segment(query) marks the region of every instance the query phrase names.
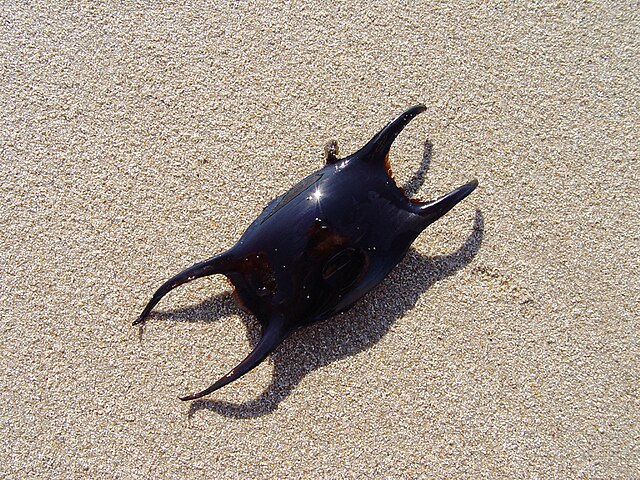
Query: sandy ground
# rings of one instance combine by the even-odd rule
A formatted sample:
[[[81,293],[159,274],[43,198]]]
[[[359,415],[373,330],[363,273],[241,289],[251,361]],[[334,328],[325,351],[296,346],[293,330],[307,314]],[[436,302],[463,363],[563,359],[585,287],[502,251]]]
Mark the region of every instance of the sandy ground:
[[[335,4],[218,1],[216,5],[141,5],[133,7],[49,0],[44,2],[5,2],[0,12],[0,270],[0,409],[1,415],[0,478],[640,478],[639,219],[638,117],[640,24],[638,2],[339,2]],[[224,276],[200,280],[169,294],[143,330],[130,326],[156,287],[172,274],[231,246],[268,201],[322,165],[324,142],[336,137],[345,155],[356,150],[390,119],[419,101],[428,107],[393,144],[391,161],[396,179],[420,198],[432,199],[475,177],[481,184],[474,194],[418,238],[409,254],[380,287],[347,313],[297,333],[255,371],[200,402],[182,403],[176,396],[206,387],[244,357],[259,334],[257,322],[236,307]]]

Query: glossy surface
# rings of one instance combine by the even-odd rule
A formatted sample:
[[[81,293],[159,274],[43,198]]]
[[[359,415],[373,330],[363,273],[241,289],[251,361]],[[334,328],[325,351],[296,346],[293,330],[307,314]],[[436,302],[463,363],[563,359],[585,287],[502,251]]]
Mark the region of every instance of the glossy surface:
[[[185,270],[167,281],[158,290],[134,324],[142,322],[162,297],[175,287],[197,278],[218,273],[226,275],[234,285],[240,301],[255,315],[262,325],[262,337],[251,354],[229,373],[204,391],[181,398],[186,401],[204,396],[240,377],[256,366],[289,335],[298,328],[329,317],[348,308],[383,280],[402,259],[417,236],[429,225],[446,213],[476,188],[478,182],[474,180],[433,202],[418,202],[408,199],[389,175],[388,154],[391,144],[407,123],[425,109],[420,104],[409,109],[388,125],[359,151],[343,159],[337,159],[337,145],[329,144],[326,149],[327,165],[294,185],[292,189],[272,201],[231,249]]]

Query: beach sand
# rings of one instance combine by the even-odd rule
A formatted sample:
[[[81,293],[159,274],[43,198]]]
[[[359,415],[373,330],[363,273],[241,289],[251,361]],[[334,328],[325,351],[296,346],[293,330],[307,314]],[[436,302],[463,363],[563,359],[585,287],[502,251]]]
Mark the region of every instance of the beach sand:
[[[5,4],[0,15],[0,198],[0,342],[0,478],[640,478],[639,221],[638,115],[640,26],[637,2],[466,2],[450,3],[410,2],[219,2],[187,5],[153,2],[133,7],[51,0]],[[294,334],[259,368],[200,402],[181,402],[177,397],[209,386],[246,355],[259,335],[259,325],[236,306],[224,276],[191,282],[165,297],[142,330],[131,325],[157,287],[172,274],[230,247],[270,200],[322,165],[325,141],[337,138],[342,156],[354,152],[391,119],[417,102],[428,107],[396,139],[390,158],[396,180],[421,199],[433,199],[476,177],[479,189],[419,237],[408,254],[384,282],[347,313]]]

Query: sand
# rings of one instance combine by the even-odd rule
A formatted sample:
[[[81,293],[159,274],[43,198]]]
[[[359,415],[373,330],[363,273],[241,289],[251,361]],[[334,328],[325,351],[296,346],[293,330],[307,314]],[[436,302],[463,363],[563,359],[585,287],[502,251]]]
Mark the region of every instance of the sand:
[[[171,2],[132,6],[49,0],[42,2],[4,2],[0,15],[0,219],[0,413],[0,478],[640,478],[639,217],[638,119],[640,26],[637,2],[337,2],[216,2],[209,4]],[[481,186],[467,199],[421,235],[406,258],[379,287],[349,312],[293,335],[259,369],[199,402],[182,402],[176,397],[208,386],[243,358],[259,334],[259,325],[235,305],[224,277],[204,278],[169,294],[142,330],[131,325],[157,286],[175,272],[230,247],[270,199],[322,165],[324,142],[337,138],[343,156],[353,152],[396,115],[419,101],[428,107],[398,138],[390,155],[395,177],[419,198],[432,199],[476,177]]]

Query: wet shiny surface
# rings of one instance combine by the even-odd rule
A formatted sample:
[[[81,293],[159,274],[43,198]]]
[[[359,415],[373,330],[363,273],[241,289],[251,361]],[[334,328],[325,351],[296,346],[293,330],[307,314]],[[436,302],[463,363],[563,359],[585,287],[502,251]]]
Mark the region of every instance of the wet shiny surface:
[[[186,400],[199,398],[235,380],[256,366],[288,336],[298,328],[322,320],[347,309],[384,279],[402,259],[417,236],[429,225],[442,216],[473,191],[478,183],[474,180],[433,202],[413,202],[398,188],[389,173],[388,155],[391,144],[407,123],[425,108],[419,105],[408,110],[390,123],[357,153],[339,160],[330,152],[327,157],[327,165],[302,180],[287,192],[272,201],[230,250],[181,272],[161,286],[136,322],[141,323],[166,292],[181,284],[203,276],[219,273],[226,275],[234,285],[240,302],[255,315],[262,325],[263,335],[252,353],[232,371],[204,391],[182,398]]]

